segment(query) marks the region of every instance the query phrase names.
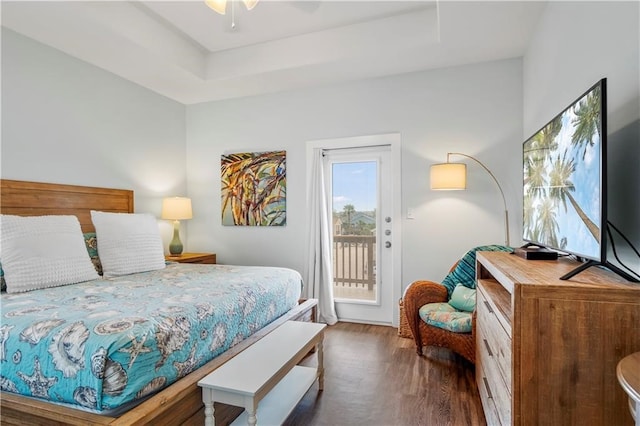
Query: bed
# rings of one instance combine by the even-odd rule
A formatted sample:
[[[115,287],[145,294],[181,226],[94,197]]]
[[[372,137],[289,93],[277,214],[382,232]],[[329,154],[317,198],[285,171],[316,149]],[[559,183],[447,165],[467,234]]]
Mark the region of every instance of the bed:
[[[3,365],[3,391],[0,396],[3,424],[203,424],[204,418],[200,391],[197,381],[288,320],[315,321],[315,300],[298,300],[299,290],[283,283],[296,278],[277,268],[241,267],[218,265],[170,264],[162,270],[109,278],[29,293],[3,294],[2,326],[6,330],[15,327],[14,342],[4,337],[0,355]],[[127,213],[133,212],[133,191],[66,185],[0,180],[2,213],[21,216],[62,215],[72,214],[78,217],[83,232],[94,232],[90,210]],[[88,334],[119,336],[120,345],[107,350],[114,343],[84,345]],[[216,407],[218,424],[225,424],[240,412],[236,407]],[[40,363],[50,356],[61,374],[54,377],[35,374],[42,369]],[[25,359],[33,374],[17,371],[12,378],[9,367]],[[143,363],[149,364],[143,370],[152,371],[152,376],[137,378],[133,365]],[[78,340],[87,353],[80,367],[75,357]],[[187,339],[188,331],[208,344],[202,345],[191,344]],[[76,383],[66,389],[57,381],[67,376]],[[58,403],[16,394],[22,386],[24,395],[41,395]],[[205,298],[210,292],[213,298],[223,298],[219,306]],[[25,311],[35,311],[35,319],[25,320]],[[151,334],[157,345],[145,345],[144,341]],[[71,316],[67,319],[59,318],[60,309]],[[57,315],[41,315],[45,307]],[[35,349],[41,340],[46,340],[45,348]],[[209,286],[214,278],[225,284]],[[101,373],[91,369],[96,365],[103,365]],[[271,295],[266,291],[272,287],[280,289]],[[121,313],[127,304],[134,311]],[[215,315],[232,315],[223,321]],[[60,389],[51,395],[50,389],[58,385]],[[167,330],[183,330],[177,336]],[[151,348],[159,352],[151,358]],[[43,389],[43,378],[50,381]],[[123,403],[135,400],[132,407]],[[83,411],[70,405],[84,406]],[[131,302],[145,300],[150,303]],[[78,309],[74,314],[71,305]]]

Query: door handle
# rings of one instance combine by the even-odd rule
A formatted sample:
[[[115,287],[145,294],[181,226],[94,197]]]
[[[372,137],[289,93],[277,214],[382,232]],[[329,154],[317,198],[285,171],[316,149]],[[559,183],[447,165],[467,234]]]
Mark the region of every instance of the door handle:
[[[387,241],[385,243],[385,247],[388,248],[392,247],[391,246],[391,242]]]

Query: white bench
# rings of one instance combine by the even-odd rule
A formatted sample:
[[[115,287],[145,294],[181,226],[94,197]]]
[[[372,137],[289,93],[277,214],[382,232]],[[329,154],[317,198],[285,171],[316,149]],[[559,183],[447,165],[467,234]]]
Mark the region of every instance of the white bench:
[[[319,383],[319,389],[323,390],[323,350],[322,346],[325,324],[294,321],[288,321],[208,375],[197,383],[202,388],[205,411],[205,426],[215,426],[214,401],[245,408],[244,412],[234,421],[234,425],[247,424],[251,426],[256,425],[258,418],[261,425],[281,425],[317,378]],[[318,364],[317,368],[296,365],[315,347],[317,347]]]

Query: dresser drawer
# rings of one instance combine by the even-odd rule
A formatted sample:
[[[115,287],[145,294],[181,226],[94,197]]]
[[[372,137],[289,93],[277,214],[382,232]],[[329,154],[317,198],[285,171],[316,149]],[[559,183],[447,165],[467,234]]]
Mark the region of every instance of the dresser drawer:
[[[476,375],[476,381],[485,416],[487,426],[498,426],[502,425],[494,399],[490,389],[490,385],[483,368],[483,361],[481,357],[477,357],[475,367]]]
[[[480,381],[477,381],[479,388],[485,387],[484,391],[492,401],[494,405],[501,424],[511,425],[511,374],[508,375],[509,379],[502,374],[494,352],[486,347],[483,341],[487,341],[487,337],[480,326],[477,330],[477,363],[481,366],[482,376]]]
[[[476,341],[479,350],[485,351],[495,362],[508,388],[511,393],[511,369],[512,355],[511,339],[509,335],[502,325],[495,313],[495,309],[488,299],[481,286],[478,286],[477,299],[477,325],[478,335]]]
[[[487,402],[482,404],[486,411],[495,410],[495,413],[485,414],[488,424],[492,424],[489,419],[495,415],[499,420],[499,424],[511,425],[511,339],[496,314],[496,306],[483,290],[482,286],[478,284],[477,301],[476,344],[477,371],[481,376],[477,376],[476,379],[480,393]],[[492,285],[488,281],[484,284]]]

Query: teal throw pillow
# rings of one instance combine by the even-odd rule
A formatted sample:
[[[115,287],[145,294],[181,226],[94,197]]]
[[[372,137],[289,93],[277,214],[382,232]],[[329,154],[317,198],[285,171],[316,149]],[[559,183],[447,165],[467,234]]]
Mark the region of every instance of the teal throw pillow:
[[[98,274],[101,276],[103,275],[102,267],[100,259],[98,255],[97,244],[97,238],[95,232],[88,233],[83,233],[85,244],[91,260]]]
[[[6,291],[6,283],[4,277],[4,273],[3,271],[1,261],[0,263],[0,291]]]
[[[466,287],[461,284],[457,284],[455,288],[449,301],[449,304],[453,307],[461,311],[472,312],[475,310],[476,304],[476,290]]]

